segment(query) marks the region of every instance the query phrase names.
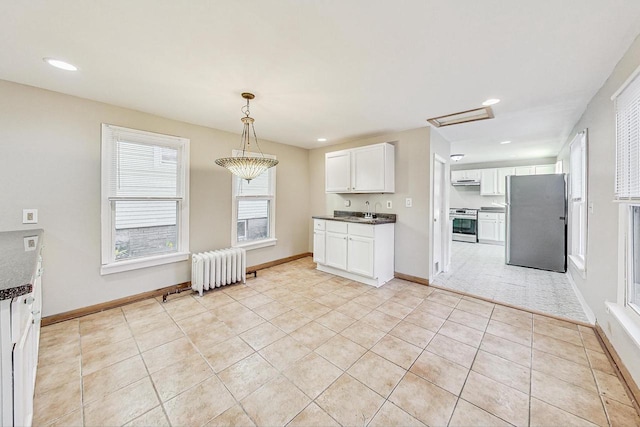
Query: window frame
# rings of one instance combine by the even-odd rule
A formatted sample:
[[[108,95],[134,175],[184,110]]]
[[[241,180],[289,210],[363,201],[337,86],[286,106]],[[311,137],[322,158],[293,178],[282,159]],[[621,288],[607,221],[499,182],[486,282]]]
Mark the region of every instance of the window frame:
[[[628,162],[633,159],[621,157],[621,153],[628,152],[628,144],[621,138],[629,133],[621,135],[619,131],[619,114],[627,112],[619,108],[618,99],[621,95],[626,95],[626,90],[631,90],[630,94],[635,95],[634,99],[636,103],[640,103],[640,80],[636,81],[640,74],[639,66],[610,98],[614,103],[615,141],[616,159],[614,180],[614,201],[618,203],[618,289],[616,302],[605,302],[608,311],[620,324],[639,347],[640,345],[640,312],[629,304],[629,291],[633,268],[633,251],[632,208],[640,205],[640,194],[631,191],[631,182],[626,180],[631,177],[621,172],[627,171],[629,167]],[[640,176],[636,175],[635,179],[640,181]],[[639,141],[631,141],[629,143],[636,143]]]
[[[244,248],[246,250],[251,250],[277,245],[276,230],[276,167],[272,167],[267,170],[269,174],[269,187],[270,195],[250,196],[242,196],[237,194],[238,183],[242,179],[235,175],[232,175],[232,212],[231,243],[232,247]],[[238,202],[241,200],[269,200],[269,237],[264,239],[249,241],[238,241],[237,229],[238,217]],[[244,155],[258,157],[263,155],[268,158],[276,159],[275,155],[245,152]],[[238,156],[242,155],[242,151],[238,150],[232,150],[232,156]]]
[[[569,145],[569,191],[570,195],[569,204],[569,223],[570,237],[569,258],[574,266],[584,277],[586,274],[588,238],[588,133],[586,128],[576,135]],[[573,158],[574,148],[575,144],[579,144],[580,158],[581,188],[581,195],[574,195]],[[574,227],[577,215],[579,222],[577,233],[574,232]],[[575,212],[579,209],[579,213]]]
[[[156,133],[102,123],[101,131],[101,265],[100,274],[105,275],[188,260],[190,255],[189,248],[189,180],[190,158],[190,139]],[[115,132],[129,134],[133,139],[150,145],[167,146],[179,150],[181,159],[180,169],[178,179],[180,183],[181,197],[110,197],[110,185],[112,173],[111,160],[114,154],[115,142],[113,136]],[[177,200],[178,251],[166,254],[155,255],[131,259],[116,260],[114,251],[115,243],[115,202],[121,200],[142,200],[150,201],[161,200]]]

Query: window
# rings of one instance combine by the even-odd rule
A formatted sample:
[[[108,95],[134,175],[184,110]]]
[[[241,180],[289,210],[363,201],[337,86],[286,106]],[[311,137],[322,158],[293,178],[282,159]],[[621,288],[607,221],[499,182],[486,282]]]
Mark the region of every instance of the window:
[[[626,270],[626,274],[620,278],[621,285],[618,301],[628,315],[634,314],[635,320],[640,312],[640,207],[638,203],[640,199],[640,85],[639,68],[612,98],[615,102],[616,124],[616,158],[615,197],[620,202],[621,218],[619,242],[625,242],[620,247],[625,247],[621,252],[624,257],[620,262]]]
[[[188,259],[188,196],[189,140],[181,138],[102,124],[102,263],[101,274],[108,274]]]
[[[640,314],[640,206],[633,204],[630,208],[630,225],[629,236],[630,246],[629,251],[630,255],[629,260],[629,266],[627,294],[627,301],[629,305],[636,313]]]
[[[275,230],[275,189],[276,171],[274,166],[249,182],[234,175],[232,179],[233,192],[233,216],[232,239],[233,245],[250,249],[276,245]],[[234,150],[233,155],[238,156],[242,152]],[[276,158],[273,156],[264,155],[267,157]],[[253,153],[249,155],[260,155]]]
[[[571,243],[570,254],[570,258],[576,267],[584,273],[586,265],[587,231],[587,131],[585,130],[577,134],[570,144],[570,173],[569,177],[570,183],[570,237]]]

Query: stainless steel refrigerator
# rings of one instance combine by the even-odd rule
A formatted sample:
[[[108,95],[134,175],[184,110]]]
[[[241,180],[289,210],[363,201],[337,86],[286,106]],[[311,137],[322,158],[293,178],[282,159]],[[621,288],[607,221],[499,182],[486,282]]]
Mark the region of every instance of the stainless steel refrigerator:
[[[566,272],[566,225],[567,207],[566,182],[564,174],[551,174],[547,175],[515,176],[506,176],[506,238],[505,247],[507,264],[560,272]]]

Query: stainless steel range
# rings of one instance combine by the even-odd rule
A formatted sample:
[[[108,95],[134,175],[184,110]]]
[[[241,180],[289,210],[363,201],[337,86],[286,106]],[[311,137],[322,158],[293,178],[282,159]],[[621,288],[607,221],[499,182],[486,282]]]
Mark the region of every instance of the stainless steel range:
[[[476,243],[477,241],[477,223],[478,211],[477,209],[457,208],[450,208],[449,214],[452,225],[453,237],[451,238],[455,241],[460,241]]]

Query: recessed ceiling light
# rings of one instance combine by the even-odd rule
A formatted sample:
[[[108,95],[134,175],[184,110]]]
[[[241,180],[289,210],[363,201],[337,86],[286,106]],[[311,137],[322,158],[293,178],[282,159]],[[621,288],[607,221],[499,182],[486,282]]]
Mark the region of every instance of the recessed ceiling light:
[[[496,104],[500,102],[500,99],[499,99],[491,98],[493,99],[488,99],[481,104],[485,106],[490,106]]]
[[[508,144],[512,142],[509,140],[505,141],[500,142],[500,144]]]
[[[78,69],[77,67],[71,64],[64,61],[52,58],[44,58],[42,59],[50,65],[54,67],[68,71],[77,71]]]
[[[326,142],[327,140],[327,138],[318,138],[317,141],[320,142]]]

